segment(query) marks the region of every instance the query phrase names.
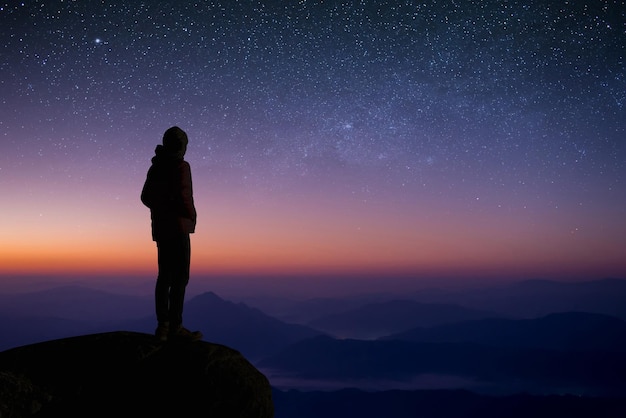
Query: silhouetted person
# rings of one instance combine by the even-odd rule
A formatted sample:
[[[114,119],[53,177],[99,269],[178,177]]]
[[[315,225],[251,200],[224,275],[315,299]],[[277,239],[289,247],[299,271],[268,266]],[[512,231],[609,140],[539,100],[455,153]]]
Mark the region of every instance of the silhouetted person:
[[[172,337],[198,341],[203,335],[198,331],[193,332],[183,327],[183,307],[186,287],[189,281],[190,263],[190,233],[194,233],[197,216],[193,198],[192,181],[190,165],[184,159],[188,141],[187,133],[175,126],[166,130],[163,136],[163,144],[157,146],[141,195],[141,201],[150,209],[151,217],[152,239],[156,241],[158,256],[158,275],[155,288],[155,305],[158,324],[155,334],[162,342]]]

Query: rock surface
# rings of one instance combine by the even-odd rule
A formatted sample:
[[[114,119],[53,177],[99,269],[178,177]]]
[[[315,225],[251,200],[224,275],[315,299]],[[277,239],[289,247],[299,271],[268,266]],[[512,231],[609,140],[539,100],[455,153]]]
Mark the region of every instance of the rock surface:
[[[150,334],[120,331],[55,340],[11,349],[0,353],[0,418],[37,417],[171,416],[265,418],[274,416],[271,388],[267,378],[262,374],[238,352],[225,346],[206,342],[160,342]]]

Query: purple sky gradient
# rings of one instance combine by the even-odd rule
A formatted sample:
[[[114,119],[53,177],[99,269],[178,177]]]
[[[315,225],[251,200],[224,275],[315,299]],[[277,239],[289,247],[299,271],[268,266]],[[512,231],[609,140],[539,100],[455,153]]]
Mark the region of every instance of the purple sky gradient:
[[[295,1],[162,1],[55,1],[4,2],[0,6],[0,91],[0,192],[3,200],[0,222],[0,274],[149,274],[156,269],[156,250],[150,239],[148,211],[138,197],[156,145],[167,128],[176,124],[188,132],[190,142],[186,159],[191,163],[199,226],[192,240],[193,274],[294,275],[397,275],[414,279],[440,277],[588,278],[626,275],[626,6],[621,2],[519,2]]]

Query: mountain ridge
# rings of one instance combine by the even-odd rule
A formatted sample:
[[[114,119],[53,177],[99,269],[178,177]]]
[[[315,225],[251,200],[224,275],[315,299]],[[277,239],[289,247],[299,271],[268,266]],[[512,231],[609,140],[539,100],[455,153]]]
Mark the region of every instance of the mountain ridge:
[[[272,370],[272,375],[306,379],[339,379],[347,381],[362,379],[385,379],[406,382],[417,376],[426,374],[455,377],[474,380],[473,389],[481,388],[503,390],[508,387],[529,390],[565,391],[578,394],[626,394],[626,359],[621,352],[583,352],[489,346],[472,343],[452,343],[416,342],[397,340],[380,340],[368,341],[348,339],[342,340],[323,335],[291,345],[279,354],[269,357],[258,363],[263,370]]]
[[[516,347],[584,351],[611,351],[626,352],[626,321],[616,317],[602,314],[582,312],[562,312],[531,319],[490,318],[464,321],[427,328],[422,327],[379,338],[383,340],[401,340],[419,342],[464,342],[481,344],[499,347]]]
[[[321,318],[308,323],[309,326],[342,338],[370,339],[420,326],[431,326],[463,320],[503,316],[493,312],[473,309],[451,304],[426,303],[405,299],[395,299],[389,301],[367,304],[355,309]]]

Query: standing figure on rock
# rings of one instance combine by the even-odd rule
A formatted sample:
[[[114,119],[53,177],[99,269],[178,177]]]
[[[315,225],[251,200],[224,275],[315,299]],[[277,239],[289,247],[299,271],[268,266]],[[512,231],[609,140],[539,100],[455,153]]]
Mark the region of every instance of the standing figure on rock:
[[[193,198],[192,181],[190,165],[184,158],[188,142],[187,134],[175,125],[164,132],[162,145],[157,145],[141,195],[141,201],[150,209],[151,219],[152,239],[156,242],[158,258],[158,275],[155,288],[155,305],[158,324],[155,334],[159,340],[165,341],[171,338],[191,340],[201,340],[202,334],[198,331],[190,331],[183,326],[183,307],[186,287],[189,281],[190,265],[190,234],[194,232],[197,216]]]

